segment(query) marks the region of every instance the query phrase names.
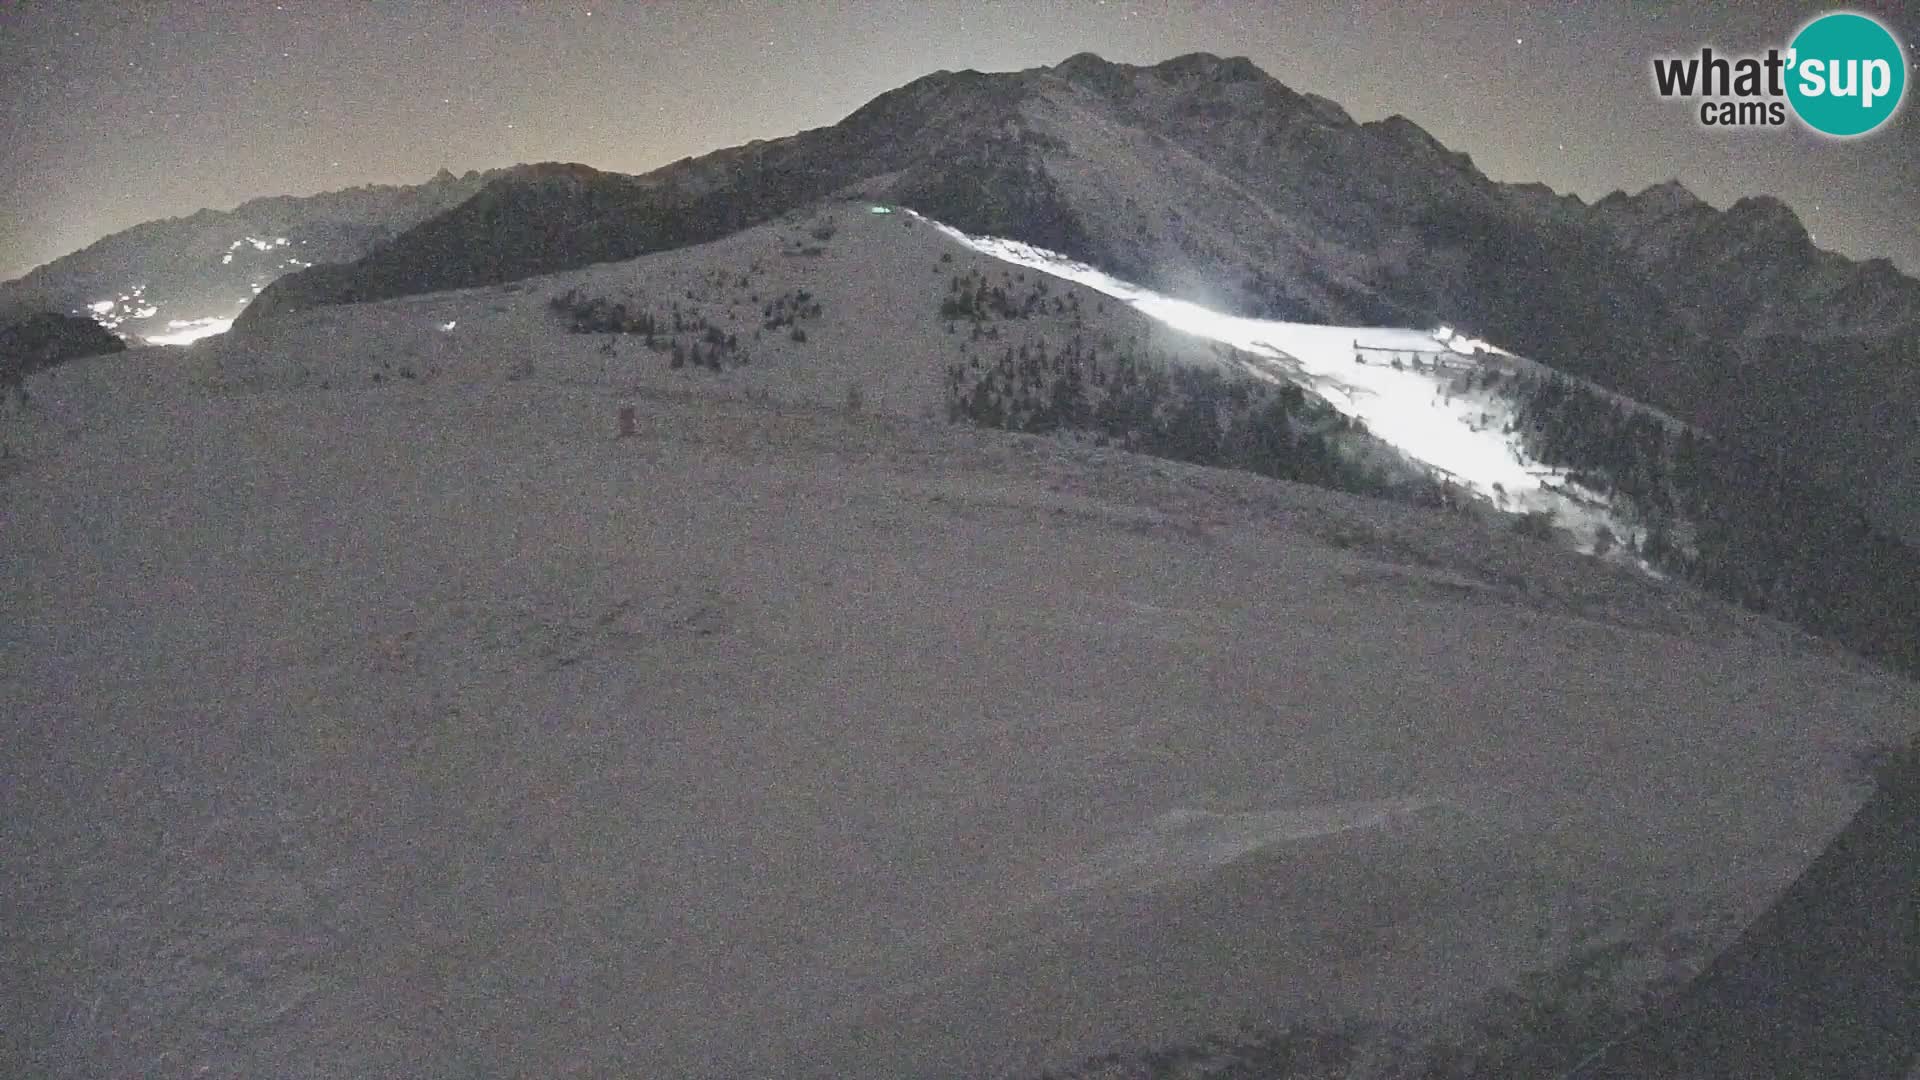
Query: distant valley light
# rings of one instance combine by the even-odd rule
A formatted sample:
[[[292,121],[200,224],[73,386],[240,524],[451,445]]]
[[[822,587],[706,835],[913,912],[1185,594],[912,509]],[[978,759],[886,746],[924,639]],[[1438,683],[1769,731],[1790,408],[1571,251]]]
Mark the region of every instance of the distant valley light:
[[[144,343],[156,345],[185,345],[201,339],[226,332],[235,320],[231,318],[201,318],[189,320],[169,320],[167,333],[144,336]]]

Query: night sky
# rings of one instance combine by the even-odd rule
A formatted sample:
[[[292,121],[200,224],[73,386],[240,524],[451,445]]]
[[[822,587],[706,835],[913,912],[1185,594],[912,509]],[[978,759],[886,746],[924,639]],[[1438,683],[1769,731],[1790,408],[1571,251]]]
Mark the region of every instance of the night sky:
[[[232,206],[259,194],[308,193],[370,183],[419,183],[443,166],[455,171],[558,159],[632,173],[718,148],[833,123],[874,96],[937,69],[1010,70],[1052,64],[1085,49],[1121,62],[1150,63],[1193,50],[1245,56],[1290,86],[1337,100],[1361,121],[1402,112],[1499,180],[1538,181],[1591,198],[1676,178],[1719,207],[1745,194],[1773,193],[1795,208],[1821,245],[1858,257],[1889,255],[1908,273],[1920,273],[1920,120],[1911,100],[1888,128],[1853,142],[1828,141],[1799,127],[1732,132],[1701,129],[1689,105],[1653,95],[1651,56],[1780,46],[1824,4],[1419,3],[1034,0],[975,2],[667,3],[479,0],[348,2],[0,0],[0,109],[0,280],[144,220]],[[1919,59],[1920,16],[1895,1],[1851,5],[1892,25]]]

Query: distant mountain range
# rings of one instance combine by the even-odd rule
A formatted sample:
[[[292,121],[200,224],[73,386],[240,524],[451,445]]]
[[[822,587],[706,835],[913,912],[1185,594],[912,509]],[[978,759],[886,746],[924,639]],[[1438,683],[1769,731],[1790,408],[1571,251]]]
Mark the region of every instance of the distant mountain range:
[[[120,334],[138,339],[231,320],[268,284],[287,272],[316,264],[349,262],[469,198],[490,181],[510,174],[508,169],[455,175],[444,170],[425,184],[406,186],[369,186],[303,197],[277,196],[252,200],[230,211],[203,210],[190,216],[154,221],[105,237],[84,249],[48,263],[0,287],[0,314],[47,311],[89,315]]]
[[[970,232],[1010,237],[1066,253],[1129,280],[1226,311],[1310,321],[1455,326],[1672,412],[1722,436],[1750,441],[1852,491],[1883,525],[1920,538],[1920,316],[1920,284],[1883,260],[1857,262],[1817,248],[1789,208],[1762,196],[1716,211],[1675,182],[1589,204],[1541,186],[1497,184],[1403,116],[1358,124],[1335,102],[1289,89],[1244,59],[1192,54],[1144,68],[1081,53],[1055,66],[1011,73],[939,72],[884,94],[835,125],[681,161],[637,177],[577,165],[540,164],[361,196],[378,224],[340,212],[330,248],[309,240],[306,267],[273,280],[239,318],[242,326],[301,309],[500,282],[712,240],[826,197],[858,194],[907,206]],[[182,228],[171,221],[121,234],[35,274],[111,260],[113,281],[168,280],[137,253]],[[209,237],[196,268],[230,239]],[[249,236],[276,230],[249,222]]]

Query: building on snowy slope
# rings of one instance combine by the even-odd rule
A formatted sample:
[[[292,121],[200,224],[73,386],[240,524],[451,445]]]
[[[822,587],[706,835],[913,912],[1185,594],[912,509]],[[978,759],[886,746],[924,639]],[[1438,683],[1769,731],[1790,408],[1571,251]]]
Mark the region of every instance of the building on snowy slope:
[[[1421,349],[1369,344],[1356,338],[1353,344],[1356,364],[1372,363],[1445,373],[1463,373],[1480,371],[1493,362],[1493,354],[1482,351],[1476,354],[1463,354],[1447,348]]]

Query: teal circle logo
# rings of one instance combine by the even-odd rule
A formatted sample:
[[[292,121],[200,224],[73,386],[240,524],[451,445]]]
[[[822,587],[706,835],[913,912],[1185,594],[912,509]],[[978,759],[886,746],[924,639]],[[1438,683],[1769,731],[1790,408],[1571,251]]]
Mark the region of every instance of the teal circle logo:
[[[1907,60],[1892,32],[1872,17],[1848,12],[1827,14],[1805,25],[1791,43],[1787,95],[1796,114],[1813,129],[1831,136],[1850,137],[1873,131],[1892,117],[1900,105],[1906,86]]]

